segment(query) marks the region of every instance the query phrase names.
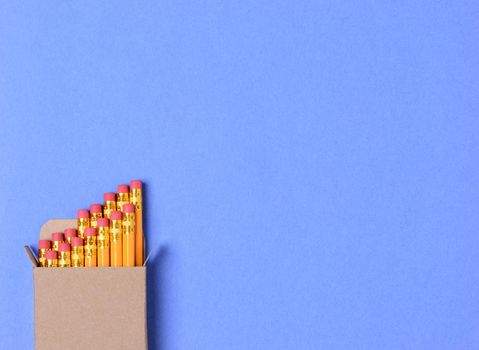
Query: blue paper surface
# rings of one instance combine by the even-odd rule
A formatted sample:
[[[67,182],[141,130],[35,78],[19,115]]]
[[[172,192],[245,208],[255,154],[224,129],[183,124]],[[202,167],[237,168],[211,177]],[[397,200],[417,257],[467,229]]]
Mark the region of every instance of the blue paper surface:
[[[227,349],[424,350],[479,349],[479,132],[478,3],[466,1],[241,1],[210,1],[111,2],[13,1],[0,3],[0,349],[33,349],[33,290],[31,266],[21,246],[36,243],[41,225],[49,218],[72,218],[77,210],[102,200],[102,194],[136,177],[145,181],[145,228],[149,247],[160,247],[149,270],[149,336],[151,349]]]

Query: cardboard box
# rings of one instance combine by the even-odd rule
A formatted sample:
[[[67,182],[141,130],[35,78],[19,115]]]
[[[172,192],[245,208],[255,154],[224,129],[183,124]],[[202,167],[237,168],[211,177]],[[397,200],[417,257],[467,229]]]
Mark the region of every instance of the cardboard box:
[[[35,350],[52,350],[61,349],[78,350],[137,349],[142,350],[147,348],[146,299],[146,266],[138,267],[51,268],[42,268],[35,265],[33,270],[34,282],[34,308]],[[77,226],[76,220],[49,220],[43,226],[40,233],[40,239],[49,239],[52,232],[64,231],[64,229]],[[35,257],[30,257],[36,264]]]

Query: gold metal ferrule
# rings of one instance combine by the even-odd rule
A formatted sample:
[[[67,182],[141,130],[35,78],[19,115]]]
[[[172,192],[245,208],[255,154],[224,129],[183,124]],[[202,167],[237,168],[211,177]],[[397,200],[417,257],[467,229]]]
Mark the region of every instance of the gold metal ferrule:
[[[85,239],[84,256],[85,254],[85,267],[96,267],[97,265],[97,237],[95,236],[86,236]]]
[[[61,267],[71,267],[71,256],[70,252],[59,252],[58,266]]]
[[[122,232],[123,231],[122,226],[122,220],[111,220],[110,223],[110,265],[114,267],[118,267],[123,266],[123,260],[122,253],[123,249]]]
[[[56,259],[46,259],[46,267],[58,267],[58,260]]]
[[[38,251],[39,259],[39,263],[40,267],[46,267],[46,259],[45,254],[49,249],[44,248],[40,248]]]
[[[90,218],[78,218],[77,220],[78,230],[77,228],[78,237],[82,238],[83,239],[85,238],[84,233],[86,228],[90,227]]]
[[[121,243],[122,237],[122,221],[120,220],[111,220],[110,223],[110,241],[113,242],[120,241]]]
[[[97,228],[98,228],[98,221],[97,223],[98,218],[102,218],[103,216],[102,212],[98,213],[91,213],[90,223],[90,227]]]
[[[123,225],[123,266],[135,266],[135,213],[124,213],[123,216],[122,227]]]
[[[135,205],[135,210],[141,210],[142,208],[142,190],[140,189],[130,189],[130,196],[131,204]]]
[[[58,250],[59,244],[63,242],[64,241],[58,241],[52,240],[52,250],[56,251],[58,254]]]
[[[72,267],[84,267],[84,247],[82,246],[73,246],[72,248],[71,259]]]
[[[105,201],[104,203],[104,207],[103,211],[104,213],[104,217],[110,219],[110,213],[117,210],[117,202],[115,201]]]
[[[117,209],[118,211],[122,211],[123,209],[123,205],[126,204],[130,204],[130,197],[128,192],[126,193],[118,193],[117,196]]]
[[[126,236],[130,235],[134,235],[135,231],[135,214],[133,213],[123,213],[123,219],[122,223],[123,229],[123,235]]]
[[[110,266],[110,230],[108,226],[101,226],[98,228],[97,245],[97,250],[98,266],[100,267]]]

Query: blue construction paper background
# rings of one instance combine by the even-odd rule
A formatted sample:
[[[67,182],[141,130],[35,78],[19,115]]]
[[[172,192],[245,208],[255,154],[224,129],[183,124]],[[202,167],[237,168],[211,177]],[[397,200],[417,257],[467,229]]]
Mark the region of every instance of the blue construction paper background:
[[[102,193],[134,178],[145,180],[146,226],[149,248],[160,247],[149,269],[148,314],[150,347],[154,350],[199,349],[460,350],[479,349],[479,5],[472,1],[172,1],[2,1],[0,12],[0,349],[33,349],[33,291],[31,266],[21,246],[36,243],[40,227],[46,219],[74,217],[76,210],[102,200]]]

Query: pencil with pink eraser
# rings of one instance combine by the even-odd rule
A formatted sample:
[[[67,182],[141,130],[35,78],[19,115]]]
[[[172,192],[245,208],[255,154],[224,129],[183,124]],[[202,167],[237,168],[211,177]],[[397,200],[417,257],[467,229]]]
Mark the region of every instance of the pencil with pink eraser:
[[[143,221],[143,210],[142,187],[142,181],[138,180],[132,180],[130,183],[130,199],[131,203],[135,206],[135,256],[136,266],[142,266],[144,262],[144,244]]]
[[[78,237],[84,239],[84,235],[85,231],[86,228],[90,227],[90,213],[87,209],[82,209],[77,211],[77,223]]]
[[[38,253],[39,263],[40,267],[45,267],[46,265],[46,259],[45,255],[47,251],[51,249],[51,246],[52,244],[50,240],[39,240],[38,249]]]

